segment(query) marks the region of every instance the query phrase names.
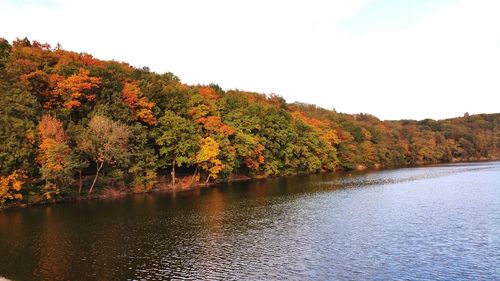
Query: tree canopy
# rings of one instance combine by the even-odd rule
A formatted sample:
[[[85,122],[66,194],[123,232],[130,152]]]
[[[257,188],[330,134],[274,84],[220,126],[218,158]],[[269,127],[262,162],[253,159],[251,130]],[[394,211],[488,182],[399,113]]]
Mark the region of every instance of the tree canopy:
[[[378,167],[391,167],[430,163],[496,159],[500,158],[500,114],[469,115],[445,120],[420,120],[382,121],[369,114],[345,114],[308,104],[296,103],[288,104],[282,97],[237,90],[224,91],[217,85],[186,85],[172,73],[157,74],[146,68],[137,68],[121,62],[99,60],[88,54],[68,51],[35,41],[19,39],[11,43],[0,37],[0,204],[22,200],[32,202],[57,199],[114,186],[139,192],[153,188],[155,183],[163,181],[176,184],[176,175],[204,182],[227,181],[233,174],[241,174],[251,177],[265,177]]]

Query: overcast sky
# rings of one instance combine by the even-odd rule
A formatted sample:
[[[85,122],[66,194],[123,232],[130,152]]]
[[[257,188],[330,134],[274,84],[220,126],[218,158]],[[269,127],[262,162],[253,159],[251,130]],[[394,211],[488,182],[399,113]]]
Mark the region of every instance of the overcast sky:
[[[148,66],[151,70],[162,73],[170,70],[180,77],[183,82],[191,84],[215,83],[226,89],[238,89],[282,95],[288,102],[300,101],[347,113],[369,112],[383,119],[439,119],[460,116],[466,113],[483,113],[500,112],[500,0],[313,0],[202,0],[128,1],[80,0],[74,1],[52,0],[0,0],[0,35],[11,41],[17,37],[27,37],[52,44],[61,43],[64,49],[89,53],[100,59],[112,59],[128,62],[137,67]]]

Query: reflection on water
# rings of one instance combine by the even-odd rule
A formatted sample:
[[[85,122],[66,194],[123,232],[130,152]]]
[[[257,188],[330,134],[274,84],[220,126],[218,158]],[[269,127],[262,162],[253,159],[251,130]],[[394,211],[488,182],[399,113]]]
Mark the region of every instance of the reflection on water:
[[[38,277],[41,277],[49,275],[56,275],[61,280],[67,280],[69,275],[69,262],[73,252],[71,248],[71,242],[68,238],[68,230],[66,229],[67,225],[56,216],[53,215],[53,208],[48,207],[42,210],[44,223],[41,223],[41,229],[39,235],[39,239],[35,242],[37,243],[36,248],[40,250],[36,252],[36,264],[33,274]]]
[[[161,194],[140,195],[113,201],[81,202],[0,212],[0,275],[16,280],[139,280],[191,279],[326,280],[338,279],[359,280],[409,279],[414,280],[500,280],[500,162],[491,162],[393,170],[347,175],[330,174],[262,180],[237,183],[173,195]]]

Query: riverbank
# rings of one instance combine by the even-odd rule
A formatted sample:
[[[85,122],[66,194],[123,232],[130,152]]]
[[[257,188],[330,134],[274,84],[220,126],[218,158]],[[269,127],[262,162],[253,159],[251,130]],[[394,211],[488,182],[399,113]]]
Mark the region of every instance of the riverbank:
[[[245,181],[255,179],[242,174],[234,174],[229,177],[227,181],[221,182],[197,182],[191,183],[191,176],[179,177],[176,184],[174,186],[170,181],[166,180],[162,177],[163,180],[157,182],[152,189],[146,190],[138,191],[126,186],[118,187],[102,187],[101,189],[97,189],[93,195],[73,193],[58,197],[51,201],[38,201],[34,203],[19,203],[21,202],[8,203],[0,206],[0,211],[15,208],[26,208],[32,206],[57,204],[62,203],[69,203],[78,201],[99,200],[112,200],[136,194],[151,193],[174,193],[190,191],[201,188],[205,188],[231,182]]]
[[[126,63],[100,60],[87,54],[52,48],[48,45],[26,38],[9,42],[0,38],[1,59],[0,77],[3,126],[0,135],[0,204],[28,205],[71,200],[87,200],[86,191],[96,197],[112,198],[126,194],[150,191],[158,177],[175,178],[183,173],[202,177],[203,182],[223,181],[229,174],[242,173],[259,177],[314,173],[318,171],[335,171],[337,167],[352,170],[364,170],[382,164],[387,167],[401,166],[410,163],[430,162],[434,163],[451,162],[454,158],[469,160],[487,155],[500,157],[500,113],[465,115],[443,120],[381,120],[367,113],[347,114],[300,102],[288,103],[280,96],[237,90],[225,90],[216,85],[186,84],[173,73],[153,73],[146,67],[134,67]]]
[[[175,185],[172,185],[171,181],[165,179],[164,177],[154,185],[154,187],[148,190],[140,191],[135,190],[129,187],[123,186],[119,188],[115,187],[104,187],[97,190],[95,194],[90,195],[68,194],[69,195],[59,197],[51,201],[41,201],[34,203],[8,203],[0,207],[0,211],[15,208],[26,208],[31,206],[56,204],[61,203],[69,203],[78,201],[99,200],[112,200],[136,194],[151,193],[178,193],[191,191],[202,188],[207,188],[227,183],[259,179],[272,178],[270,177],[255,177],[253,178],[243,174],[232,174],[226,181],[218,182],[197,182],[191,183],[191,176],[180,177]],[[363,165],[356,165],[356,169],[351,170],[341,169],[337,169],[333,172],[317,172],[320,173],[333,173],[342,174],[349,176],[377,171],[419,167],[429,167],[450,164],[487,162],[500,161],[500,158],[493,158],[491,159],[475,159],[463,161],[456,159],[453,161],[445,163],[417,163],[413,165],[409,165],[394,167],[385,167],[379,164],[372,167],[367,167]],[[295,175],[283,176],[273,178],[296,176]],[[316,173],[310,173],[311,175]]]

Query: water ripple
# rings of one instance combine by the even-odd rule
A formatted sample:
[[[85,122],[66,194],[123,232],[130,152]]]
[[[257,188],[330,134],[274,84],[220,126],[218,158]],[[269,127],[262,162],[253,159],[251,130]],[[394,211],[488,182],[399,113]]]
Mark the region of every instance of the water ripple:
[[[14,280],[309,280],[500,280],[500,164],[496,162],[393,170],[347,176],[322,175],[251,181],[202,190],[191,196],[141,195],[111,202],[88,202],[0,213],[0,274]]]

